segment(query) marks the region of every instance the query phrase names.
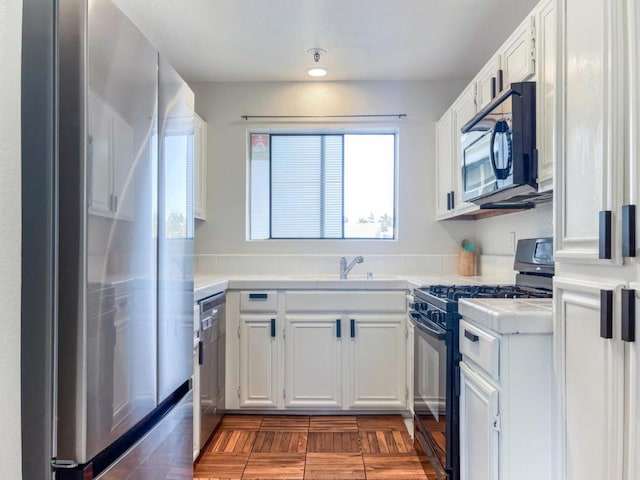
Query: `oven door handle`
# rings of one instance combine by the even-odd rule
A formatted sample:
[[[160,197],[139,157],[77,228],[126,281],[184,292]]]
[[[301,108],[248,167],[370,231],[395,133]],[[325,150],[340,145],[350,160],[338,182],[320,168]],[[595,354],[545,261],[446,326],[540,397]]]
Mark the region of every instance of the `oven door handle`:
[[[429,321],[425,321],[416,321],[416,327],[421,331],[436,339],[441,340],[445,340],[447,335],[446,331],[435,324]]]

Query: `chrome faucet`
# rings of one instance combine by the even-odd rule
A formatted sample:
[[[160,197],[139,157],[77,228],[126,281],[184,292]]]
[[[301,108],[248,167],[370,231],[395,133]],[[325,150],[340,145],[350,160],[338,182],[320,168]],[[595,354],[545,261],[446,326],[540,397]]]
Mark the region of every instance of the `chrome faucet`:
[[[364,261],[364,258],[361,256],[356,256],[347,266],[347,261],[345,257],[341,257],[340,262],[340,279],[347,279],[348,274],[355,265]]]

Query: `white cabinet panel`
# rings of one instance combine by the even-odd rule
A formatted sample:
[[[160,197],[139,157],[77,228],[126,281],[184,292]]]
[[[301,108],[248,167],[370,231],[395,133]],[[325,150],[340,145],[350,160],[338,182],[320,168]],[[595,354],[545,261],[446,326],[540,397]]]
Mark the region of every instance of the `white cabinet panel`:
[[[537,109],[536,117],[537,123],[536,129],[538,156],[538,177],[539,191],[547,191],[553,189],[553,175],[555,152],[556,118],[556,90],[557,34],[556,25],[557,13],[555,0],[548,0],[540,4],[537,16],[536,25],[537,29],[536,38],[537,89],[536,93]]]
[[[498,456],[499,438],[498,393],[497,389],[468,368],[465,363],[461,361],[460,368],[460,474],[461,480],[498,480]]]
[[[560,468],[559,477],[568,480],[622,479],[622,441],[624,394],[624,349],[619,337],[618,322],[613,322],[613,339],[601,338],[601,289],[614,291],[612,319],[617,318],[617,295],[620,286],[615,284],[599,284],[574,280],[556,279],[554,295],[555,310],[556,374],[560,379],[560,411],[565,424],[560,433]]]
[[[279,336],[272,336],[272,321],[276,323],[277,332],[277,319],[271,316],[240,315],[240,407],[266,408],[278,406],[277,397],[278,374],[277,361],[279,342]]]
[[[287,316],[285,344],[285,374],[286,384],[285,407],[326,408],[340,408],[342,404],[342,364],[342,341],[338,335],[336,318],[328,316]]]
[[[194,163],[193,167],[194,197],[194,217],[202,220],[206,220],[206,213],[207,185],[206,181],[207,161],[207,123],[195,113],[194,117],[193,158]]]
[[[349,403],[351,408],[375,408],[394,407],[401,408],[406,405],[405,373],[406,357],[405,350],[406,334],[405,324],[406,320],[404,315],[392,316],[355,315],[349,319],[350,371],[349,381],[350,393],[350,399]]]
[[[415,326],[411,321],[407,320],[406,322],[407,328],[407,333],[406,348],[407,352],[406,357],[407,361],[406,366],[406,377],[407,399],[407,407],[413,416],[414,410],[414,406],[413,402],[414,396],[414,389],[413,385],[414,379],[414,350],[415,346],[414,344]]]
[[[475,83],[477,87],[477,94],[476,98],[477,104],[477,110],[479,111],[489,104],[493,98],[493,85],[495,82],[496,88],[495,86],[496,94],[498,89],[497,82],[497,74],[501,67],[501,58],[500,54],[495,54],[487,63],[478,74],[475,79]]]
[[[601,262],[621,262],[619,244],[619,221],[617,217],[621,202],[624,141],[623,122],[623,76],[620,71],[624,49],[621,44],[622,27],[620,21],[622,3],[614,0],[560,0],[560,29],[563,37],[558,86],[560,112],[557,123],[559,131],[556,170],[559,182],[556,200],[556,223],[555,256],[556,260],[586,263]],[[599,260],[599,211],[612,211],[612,260]]]
[[[638,323],[637,316],[640,311],[640,283],[631,283],[629,287],[635,291],[635,304],[636,318],[634,319],[636,328],[635,335],[635,340],[626,343],[625,348],[625,356],[627,367],[625,380],[627,385],[626,390],[627,394],[626,403],[627,407],[625,423],[627,430],[625,433],[625,469],[626,473],[625,480],[640,480],[640,347],[638,333]]]
[[[503,89],[506,89],[511,83],[527,81],[533,77],[535,73],[534,43],[535,33],[535,22],[534,17],[528,17],[516,30],[509,38],[501,48],[503,79]],[[497,86],[498,90],[500,90],[500,85]]]
[[[436,163],[435,167],[436,175],[436,216],[441,217],[449,214],[451,210],[450,200],[450,193],[454,190],[453,177],[454,152],[453,137],[453,130],[451,110],[448,110],[436,125]]]

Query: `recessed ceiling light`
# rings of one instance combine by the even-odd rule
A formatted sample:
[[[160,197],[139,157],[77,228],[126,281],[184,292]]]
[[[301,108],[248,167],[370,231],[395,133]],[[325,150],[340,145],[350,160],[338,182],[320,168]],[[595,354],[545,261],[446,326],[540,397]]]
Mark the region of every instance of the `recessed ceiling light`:
[[[314,68],[309,68],[307,71],[308,75],[312,76],[313,77],[322,77],[326,75],[328,73],[326,69],[318,67],[312,67]]]
[[[322,54],[327,54],[326,50],[319,48],[313,48],[306,51],[312,54],[315,65],[307,70],[308,75],[315,77],[321,77],[326,76],[328,72],[326,68],[321,67],[319,64]]]

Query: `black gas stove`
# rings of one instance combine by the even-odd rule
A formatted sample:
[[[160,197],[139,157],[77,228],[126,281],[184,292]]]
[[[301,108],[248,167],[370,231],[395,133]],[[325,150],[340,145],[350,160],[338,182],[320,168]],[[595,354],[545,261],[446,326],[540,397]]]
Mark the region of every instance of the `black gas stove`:
[[[554,269],[551,238],[519,240],[514,266],[518,272],[515,285],[432,285],[414,289],[410,315],[415,328],[414,343],[414,383],[415,437],[422,445],[429,457],[439,479],[459,480],[459,366],[460,356],[458,347],[459,327],[458,300],[467,298],[550,298],[552,294],[552,280]]]

